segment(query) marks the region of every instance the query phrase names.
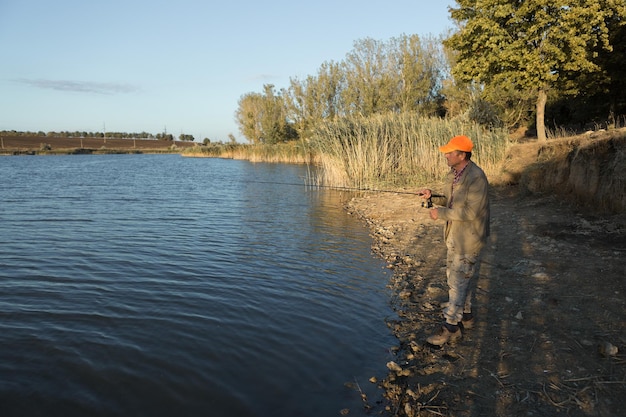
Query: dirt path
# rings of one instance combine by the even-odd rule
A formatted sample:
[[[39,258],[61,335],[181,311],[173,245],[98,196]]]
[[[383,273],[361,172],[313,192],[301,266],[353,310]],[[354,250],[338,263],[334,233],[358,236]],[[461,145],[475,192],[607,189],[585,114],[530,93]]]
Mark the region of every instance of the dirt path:
[[[417,197],[409,194],[372,194],[352,200],[347,209],[368,222],[375,240],[374,250],[387,260],[394,273],[389,285],[394,295],[393,305],[398,315],[397,320],[389,323],[398,339],[396,357],[386,380],[379,382],[385,389],[391,415],[406,416],[470,416],[474,417],[509,416],[626,416],[626,216],[585,217],[550,197],[519,196],[513,188],[494,190],[492,197],[492,235],[484,257],[475,306],[476,326],[465,332],[461,342],[453,346],[431,347],[423,340],[441,324],[440,303],[447,299],[445,276],[445,246],[442,239],[442,224],[431,220]]]

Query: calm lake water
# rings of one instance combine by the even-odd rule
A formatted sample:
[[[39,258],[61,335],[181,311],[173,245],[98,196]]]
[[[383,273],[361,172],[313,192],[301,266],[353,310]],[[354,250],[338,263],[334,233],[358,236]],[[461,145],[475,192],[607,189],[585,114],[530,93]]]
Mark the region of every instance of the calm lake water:
[[[254,164],[245,161],[185,158],[175,155],[0,156],[0,416],[336,416],[346,408],[352,416],[365,415],[358,389],[346,385],[358,383],[373,403],[381,394],[369,377],[384,377],[394,339],[384,320],[391,316],[384,263],[370,252],[371,240],[364,224],[346,213],[341,204],[352,196],[343,192],[305,188],[306,166]]]

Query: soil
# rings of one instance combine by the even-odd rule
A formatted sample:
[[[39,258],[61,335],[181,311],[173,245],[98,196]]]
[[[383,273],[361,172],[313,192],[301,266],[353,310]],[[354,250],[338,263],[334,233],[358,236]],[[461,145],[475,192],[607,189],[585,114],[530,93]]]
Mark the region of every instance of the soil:
[[[397,193],[373,193],[355,198],[348,205],[347,209],[367,222],[374,238],[373,250],[387,261],[393,275],[389,283],[397,316],[388,323],[398,340],[393,359],[387,365],[389,373],[384,381],[375,381],[386,393],[382,414],[396,416],[452,416],[456,417],[527,416],[626,416],[626,214],[597,214],[590,210],[583,211],[551,194],[531,194],[514,185],[496,185],[491,190],[492,219],[490,240],[484,252],[474,308],[476,322],[472,330],[464,330],[461,342],[439,348],[426,344],[425,339],[443,323],[441,303],[447,300],[445,273],[445,247],[441,222],[431,221],[427,209],[421,208],[421,198],[413,194],[417,189],[407,189]]]

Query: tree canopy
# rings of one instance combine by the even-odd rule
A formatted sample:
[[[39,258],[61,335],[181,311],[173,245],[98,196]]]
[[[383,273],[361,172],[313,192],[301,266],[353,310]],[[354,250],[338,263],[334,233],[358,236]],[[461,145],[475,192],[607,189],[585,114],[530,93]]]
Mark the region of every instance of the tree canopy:
[[[457,27],[445,38],[422,38],[417,35],[404,35],[384,41],[367,38],[355,41],[353,47],[341,62],[324,62],[315,74],[302,79],[292,78],[288,87],[278,90],[272,85],[265,85],[261,93],[248,93],[241,97],[235,117],[241,132],[251,142],[273,143],[299,138],[308,139],[322,123],[350,116],[368,117],[386,113],[411,113],[426,116],[464,117],[487,126],[501,126],[509,128],[529,127],[533,114],[539,140],[546,140],[546,113],[555,127],[582,125],[591,123],[617,121],[626,113],[626,99],[623,94],[626,77],[624,62],[626,58],[626,2],[621,0],[459,0],[448,10]]]
[[[458,23],[460,29],[444,41],[445,45],[457,52],[456,62],[452,70],[454,77],[465,83],[479,83],[493,89],[508,89],[513,88],[532,93],[536,99],[536,113],[537,135],[540,140],[546,140],[544,113],[548,96],[553,90],[563,94],[578,94],[582,85],[576,82],[577,77],[601,71],[596,61],[599,50],[611,51],[610,28],[623,24],[626,17],[626,3],[622,0],[601,0],[597,1],[581,0],[456,0],[459,7],[450,9],[452,18]]]
[[[249,93],[241,97],[239,101],[239,105],[236,115],[236,120],[239,125],[241,133],[252,143],[262,143],[273,144],[295,138],[293,128],[288,122],[285,103],[284,92],[276,92],[274,85],[265,84],[263,93]]]
[[[422,39],[416,35],[403,35],[385,42],[368,38],[356,41],[353,48],[342,62],[324,62],[316,75],[311,75],[302,80],[291,78],[289,88],[278,91],[271,85],[265,85],[263,93],[248,93],[241,97],[235,117],[242,134],[251,142],[273,143],[298,137],[305,138],[314,127],[323,121],[350,115],[370,116],[390,112],[420,112],[426,116],[435,113],[439,108],[442,71],[442,51],[440,40],[430,38]]]

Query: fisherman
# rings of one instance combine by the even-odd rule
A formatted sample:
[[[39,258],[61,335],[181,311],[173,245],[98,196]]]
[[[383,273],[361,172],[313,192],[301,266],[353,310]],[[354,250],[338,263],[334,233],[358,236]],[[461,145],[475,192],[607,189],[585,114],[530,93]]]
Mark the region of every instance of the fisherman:
[[[472,301],[479,273],[482,250],[489,235],[490,210],[488,194],[489,183],[483,170],[471,160],[473,144],[469,137],[461,135],[452,138],[446,145],[439,147],[451,169],[447,177],[447,184],[442,197],[433,196],[431,189],[423,189],[418,192],[426,200],[434,198],[439,207],[431,208],[429,213],[432,220],[445,220],[444,239],[447,249],[446,273],[449,290],[449,298],[443,310],[444,324],[436,333],[427,338],[428,343],[439,346],[462,338],[462,330],[470,329],[474,323],[474,317],[472,311]]]

